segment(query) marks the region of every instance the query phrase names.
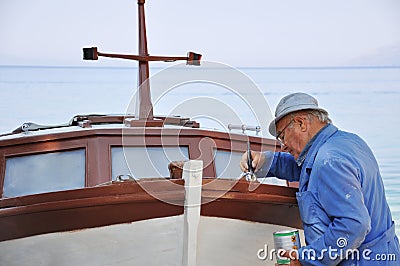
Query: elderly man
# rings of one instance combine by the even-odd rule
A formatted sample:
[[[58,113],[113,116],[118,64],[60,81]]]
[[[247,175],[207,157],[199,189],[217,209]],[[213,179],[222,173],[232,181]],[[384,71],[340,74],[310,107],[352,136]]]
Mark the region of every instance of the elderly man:
[[[297,259],[291,260],[291,265],[400,265],[399,243],[395,233],[395,227],[385,195],[384,188],[377,162],[371,150],[363,140],[356,135],[339,130],[331,122],[326,111],[319,107],[316,99],[306,93],[295,93],[282,98],[277,106],[275,114],[276,118],[270,124],[269,131],[280,142],[283,152],[267,152],[263,153],[252,151],[253,167],[256,171],[257,177],[275,176],[290,181],[299,181],[299,190],[296,194],[307,245],[299,249]],[[247,171],[246,152],[241,162],[242,171]],[[284,255],[292,257],[297,253],[292,251]]]

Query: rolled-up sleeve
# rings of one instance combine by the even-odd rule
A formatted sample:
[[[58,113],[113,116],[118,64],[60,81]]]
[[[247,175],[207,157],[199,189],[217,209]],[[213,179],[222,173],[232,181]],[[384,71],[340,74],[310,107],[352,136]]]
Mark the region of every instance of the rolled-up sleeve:
[[[256,173],[257,177],[261,178],[264,177],[275,177],[287,180],[291,182],[294,181],[299,181],[301,168],[296,164],[296,162],[291,154],[282,152],[274,152],[268,151],[264,153],[266,158],[266,159],[263,165]]]

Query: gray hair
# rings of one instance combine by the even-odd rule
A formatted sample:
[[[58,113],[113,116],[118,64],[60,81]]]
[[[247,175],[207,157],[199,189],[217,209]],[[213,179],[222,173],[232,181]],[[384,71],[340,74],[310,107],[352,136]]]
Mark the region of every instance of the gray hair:
[[[315,116],[319,121],[324,123],[328,123],[328,124],[332,123],[332,121],[329,117],[329,116],[328,112],[321,110],[303,110],[296,113],[299,114],[306,114],[311,122]]]

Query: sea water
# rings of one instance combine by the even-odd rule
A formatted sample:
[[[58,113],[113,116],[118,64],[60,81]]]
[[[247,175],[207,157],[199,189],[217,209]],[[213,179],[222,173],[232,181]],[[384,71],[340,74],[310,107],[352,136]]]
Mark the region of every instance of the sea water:
[[[363,67],[365,68],[238,68],[250,77],[262,92],[272,111],[280,99],[287,94],[300,91],[309,93],[318,99],[320,106],[328,110],[334,124],[341,129],[355,133],[362,137],[372,149],[378,161],[386,190],[386,194],[397,228],[396,232],[400,236],[400,72],[400,68]],[[137,82],[137,68],[99,67],[44,67],[0,66],[0,134],[9,132],[26,122],[32,122],[48,125],[66,123],[76,114],[124,114],[136,90]],[[239,113],[246,106],[236,105]],[[153,68],[150,72],[155,73],[161,69]]]

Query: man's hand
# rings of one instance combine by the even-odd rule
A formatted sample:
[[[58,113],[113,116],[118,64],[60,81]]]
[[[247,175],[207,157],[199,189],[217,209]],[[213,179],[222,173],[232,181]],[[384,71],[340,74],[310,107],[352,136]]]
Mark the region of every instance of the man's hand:
[[[285,253],[281,254],[278,254],[282,257],[286,257],[290,259],[290,266],[302,266],[302,265],[298,259],[298,253],[296,251],[292,250],[291,251],[287,250]]]
[[[262,152],[251,151],[252,165],[253,169],[255,169],[254,171],[256,172],[261,168],[265,161],[265,154]],[[240,163],[240,167],[243,172],[248,172],[247,157],[247,152],[245,152],[242,156]]]

